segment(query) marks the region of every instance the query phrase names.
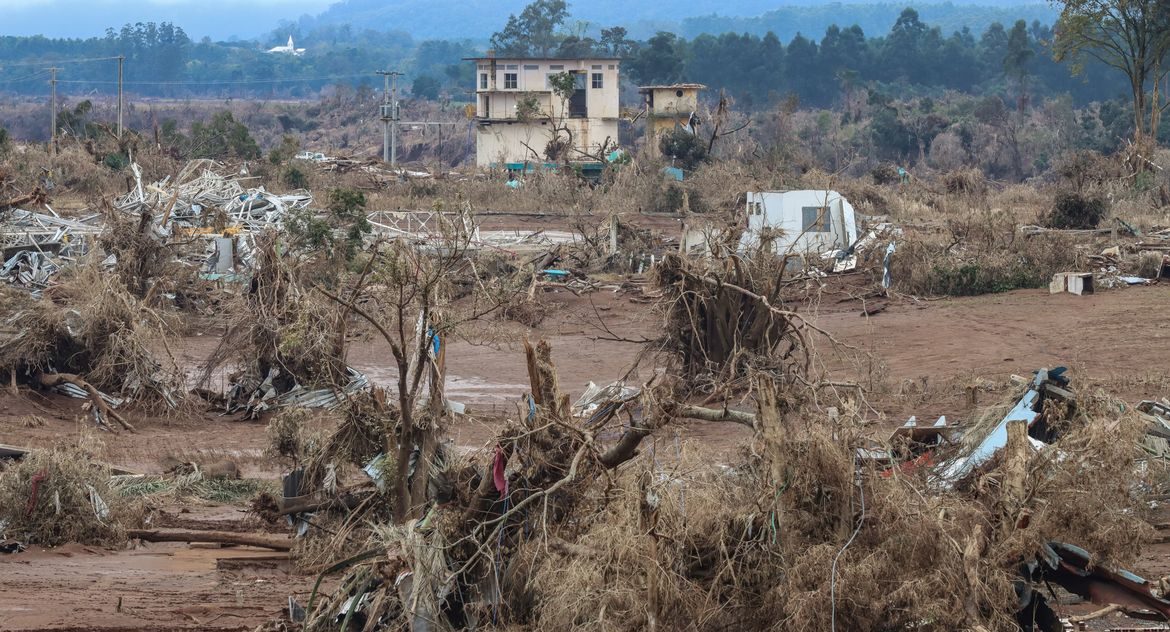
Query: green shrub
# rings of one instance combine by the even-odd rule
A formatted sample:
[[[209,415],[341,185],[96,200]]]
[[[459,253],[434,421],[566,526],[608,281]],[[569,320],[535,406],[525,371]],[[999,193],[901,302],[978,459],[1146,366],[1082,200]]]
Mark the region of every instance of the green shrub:
[[[707,147],[700,138],[680,128],[676,127],[662,135],[659,141],[659,149],[665,157],[673,159],[675,165],[691,172],[700,164],[707,161],[708,157]]]
[[[127,167],[130,163],[129,157],[122,153],[110,153],[112,154],[107,154],[103,160],[104,165],[114,171],[121,171]]]
[[[307,174],[295,165],[286,168],[282,175],[282,182],[287,186],[294,189],[307,189],[309,185]]]
[[[1049,227],[1059,229],[1092,229],[1098,226],[1107,213],[1107,206],[1105,200],[1099,196],[1068,192],[1060,192],[1056,196],[1052,210],[1043,220],[1043,224]]]

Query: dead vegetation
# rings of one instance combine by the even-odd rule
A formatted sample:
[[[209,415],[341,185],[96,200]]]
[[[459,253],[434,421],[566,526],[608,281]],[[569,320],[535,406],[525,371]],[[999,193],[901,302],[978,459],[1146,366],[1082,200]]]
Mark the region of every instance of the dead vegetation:
[[[444,476],[448,483],[417,521],[374,527],[363,549],[333,568],[346,572],[335,595],[315,595],[308,605],[307,630],[327,627],[344,618],[379,629],[438,621],[443,626],[554,629],[898,629],[1058,629],[1038,585],[1042,572],[1020,574],[1053,542],[1076,542],[1091,548],[1099,565],[1127,564],[1150,530],[1142,520],[1142,501],[1124,481],[1132,479],[1143,422],[1106,399],[1084,398],[1076,411],[1046,409],[1048,428],[1067,428],[1059,439],[1035,453],[1024,426],[1013,427],[1005,451],[957,485],[942,485],[930,470],[885,469],[857,459],[864,431],[856,415],[823,416],[812,412],[803,390],[762,378],[755,384],[758,406],[754,449],[719,473],[690,455],[668,462],[638,455],[636,446],[675,416],[657,388],[645,391],[639,420],[607,447],[596,443],[597,432],[566,423],[546,345],[527,349],[536,412],[522,416],[498,436],[498,446]],[[1003,409],[992,409],[986,419],[997,423]],[[844,399],[837,410],[856,409]]]
[[[297,277],[302,271],[296,258],[280,254],[275,234],[261,239],[254,275],[247,291],[235,296],[233,301],[224,306],[230,325],[216,350],[203,367],[200,384],[204,389],[210,386],[212,377],[223,367],[232,367],[231,382],[243,385],[235,399],[249,398],[262,382],[269,381],[276,394],[286,393],[298,385],[309,387],[339,387],[348,381],[344,353],[346,331],[341,313],[334,304],[313,292]]]
[[[764,255],[765,246],[757,256],[749,258],[734,256],[723,259],[710,259],[706,266],[692,264],[677,255],[668,255],[655,270],[657,286],[663,288],[666,319],[663,338],[656,346],[680,364],[674,372],[685,378],[696,390],[715,394],[745,390],[747,377],[754,371],[783,374],[783,366],[797,366],[801,376],[807,374],[811,359],[809,345],[800,328],[801,321],[785,308],[784,289],[794,283],[783,275],[787,260]]]
[[[23,382],[38,388],[69,382],[88,391],[87,384],[109,395],[131,399],[148,408],[158,410],[177,407],[182,401],[182,374],[166,346],[169,328],[166,318],[150,309],[128,291],[118,278],[104,274],[95,262],[64,272],[59,283],[38,300],[16,289],[0,288],[10,309],[5,322],[11,333],[6,334],[0,347],[0,365],[6,368],[14,383]],[[105,414],[97,416],[101,423],[109,423],[105,416],[118,417],[93,392],[88,392],[95,406]]]
[[[93,455],[78,447],[60,447],[34,451],[17,463],[0,466],[0,520],[7,535],[45,546],[55,546],[71,542],[109,546],[126,542],[126,530],[140,523],[143,509],[135,502],[120,495],[112,485],[110,471],[107,467],[94,460]]]
[[[994,433],[1027,387],[994,386],[1008,396],[956,441],[931,453],[927,466],[904,446],[875,442],[865,389],[825,370],[848,351],[802,314],[829,284],[822,265],[737,249],[745,191],[797,185],[845,190],[865,214],[882,215],[900,228],[889,288],[882,287],[880,250],[860,253],[857,297],[969,295],[1043,286],[1053,274],[1097,263],[1104,233],[1065,233],[1063,228],[1100,228],[1104,209],[1060,202],[1043,223],[1059,231],[1021,231],[1050,207],[1055,192],[1032,186],[1003,186],[974,171],[954,171],[905,184],[856,180],[812,169],[796,174],[731,162],[704,167],[682,184],[664,178],[660,161],[648,159],[610,173],[596,186],[555,173],[532,176],[514,191],[489,178],[382,180],[364,169],[310,172],[308,183],[363,188],[375,208],[459,208],[427,236],[371,234],[312,208],[248,233],[248,250],[219,278],[215,318],[226,330],[199,378],[200,392],[220,410],[268,419],[269,456],[288,466],[284,486],[217,476],[197,465],[110,486],[108,472],[71,452],[36,453],[0,473],[0,521],[29,541],[119,544],[137,519],[130,497],[246,503],[273,525],[291,521],[300,539],[236,539],[293,552],[298,568],[341,578],[305,602],[302,629],[831,630],[1054,630],[1044,582],[1060,580],[1046,563],[1065,542],[1090,550],[1094,569],[1128,565],[1149,537],[1144,493],[1165,483],[1143,473],[1137,446],[1150,421],[1101,393],[1043,400],[1038,424],[1006,423],[1004,444],[960,476],[944,475]],[[212,282],[185,261],[202,237],[234,237],[220,207],[165,241],[156,237],[171,215],[163,190],[137,214],[112,215],[98,250],[61,273],[39,298],[5,286],[0,367],[36,388],[72,385],[89,397],[103,424],[131,427],[101,393],[152,406],[176,405],[186,385],[166,342],[187,298],[209,296]],[[596,292],[602,284],[632,294],[662,321],[662,330],[624,380],[644,379],[632,396],[611,394],[587,415],[571,407],[546,342],[524,343],[530,387],[522,404],[481,450],[463,454],[448,443],[448,430],[465,412],[446,396],[447,344],[497,316],[533,329],[558,308],[542,291]],[[566,217],[575,241],[523,257],[479,244],[472,209],[500,209]],[[751,438],[735,458],[716,464],[701,446],[672,447],[664,437],[691,418],[750,428]],[[708,224],[710,256],[688,256],[674,239],[638,226],[641,212]],[[394,376],[390,389],[369,384],[347,361],[349,347],[375,340],[388,349]],[[1161,249],[1126,251],[1143,275],[1161,275]],[[165,541],[199,536],[134,531],[135,537]],[[77,185],[91,194],[107,193],[113,185],[103,171],[100,186]],[[1111,185],[1085,179],[1086,197]],[[1133,222],[1150,229],[1160,217],[1152,212]],[[1117,214],[1139,203],[1136,196],[1110,207]],[[310,227],[335,240],[313,245]]]

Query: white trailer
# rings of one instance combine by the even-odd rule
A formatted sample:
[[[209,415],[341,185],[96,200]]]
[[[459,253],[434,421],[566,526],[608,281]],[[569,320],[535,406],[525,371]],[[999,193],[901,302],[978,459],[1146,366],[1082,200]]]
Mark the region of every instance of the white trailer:
[[[777,255],[791,254],[811,258],[846,250],[857,241],[857,229],[854,209],[839,192],[825,190],[747,192],[746,198],[747,227],[741,239],[740,251],[749,252],[759,247],[762,235],[769,237]]]

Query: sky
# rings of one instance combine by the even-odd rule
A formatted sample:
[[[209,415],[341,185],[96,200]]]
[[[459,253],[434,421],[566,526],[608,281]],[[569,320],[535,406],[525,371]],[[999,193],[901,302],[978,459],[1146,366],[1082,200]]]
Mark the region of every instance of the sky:
[[[283,20],[294,20],[302,15],[320,13],[336,0],[41,0],[0,0],[0,35],[44,35],[50,37],[89,37],[103,35],[107,27],[117,28],[126,23],[145,22],[171,22],[183,28],[193,40],[206,36],[223,41],[234,36],[246,39],[269,33]]]

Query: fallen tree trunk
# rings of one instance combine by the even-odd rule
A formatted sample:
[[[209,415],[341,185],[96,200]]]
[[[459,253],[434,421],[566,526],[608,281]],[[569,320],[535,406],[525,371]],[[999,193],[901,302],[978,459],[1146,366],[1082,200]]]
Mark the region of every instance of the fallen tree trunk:
[[[257,534],[219,531],[130,529],[127,533],[129,538],[152,542],[187,542],[216,543],[258,547],[281,551],[289,551],[293,543],[292,539],[274,537]]]
[[[115,419],[123,428],[132,432],[136,430],[132,425],[106,403],[97,389],[77,375],[64,373],[41,373],[38,377],[39,384],[47,388],[58,386],[64,383],[72,384],[86,391],[89,395],[91,401],[98,411],[108,419]]]
[[[36,187],[30,194],[18,196],[7,200],[0,201],[0,210],[6,210],[33,202],[40,203],[46,201],[46,196],[44,191],[40,187]]]

